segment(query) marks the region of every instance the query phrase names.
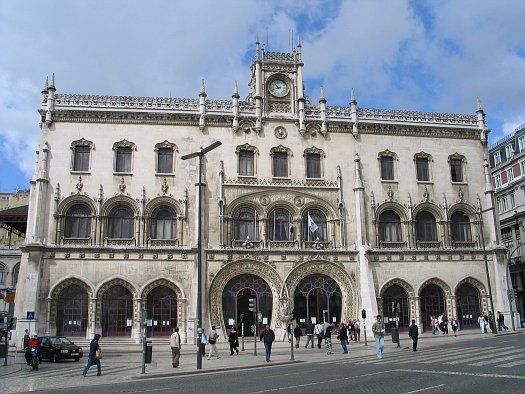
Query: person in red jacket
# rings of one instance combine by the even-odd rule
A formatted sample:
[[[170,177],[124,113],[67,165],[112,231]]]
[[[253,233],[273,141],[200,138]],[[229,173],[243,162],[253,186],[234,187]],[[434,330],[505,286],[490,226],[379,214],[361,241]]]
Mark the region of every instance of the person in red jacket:
[[[28,341],[27,348],[26,346],[25,352],[25,356],[27,364],[28,365],[30,365],[31,355],[31,348],[34,347],[37,349],[37,355],[40,361],[41,356],[39,346],[40,344],[38,340],[38,335],[35,333],[33,333],[31,338]]]

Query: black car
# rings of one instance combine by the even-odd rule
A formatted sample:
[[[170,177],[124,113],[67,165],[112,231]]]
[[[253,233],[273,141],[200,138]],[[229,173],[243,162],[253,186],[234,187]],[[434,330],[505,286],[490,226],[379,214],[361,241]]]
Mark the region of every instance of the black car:
[[[83,357],[83,352],[82,348],[76,345],[65,337],[53,336],[47,336],[43,337],[39,337],[40,347],[42,358],[55,362],[65,359],[73,359],[76,361]]]

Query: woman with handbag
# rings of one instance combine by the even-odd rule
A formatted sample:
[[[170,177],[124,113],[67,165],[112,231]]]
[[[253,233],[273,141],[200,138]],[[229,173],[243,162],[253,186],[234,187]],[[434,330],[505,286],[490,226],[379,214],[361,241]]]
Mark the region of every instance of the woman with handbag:
[[[209,361],[214,354],[218,360],[220,357],[217,350],[216,343],[218,339],[219,336],[216,330],[215,326],[212,326],[212,330],[209,334],[208,341],[209,346],[210,344],[210,348],[209,353],[207,358]]]
[[[85,377],[91,366],[97,364],[97,376],[101,376],[101,367],[100,360],[103,358],[98,341],[102,337],[98,334],[95,334],[93,339],[90,343],[90,349],[87,364],[82,373],[83,377]]]

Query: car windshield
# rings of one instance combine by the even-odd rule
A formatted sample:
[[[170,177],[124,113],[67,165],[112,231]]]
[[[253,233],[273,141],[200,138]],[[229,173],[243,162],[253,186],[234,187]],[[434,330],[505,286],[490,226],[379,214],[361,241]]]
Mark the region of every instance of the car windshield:
[[[66,338],[64,337],[57,337],[55,338],[50,338],[51,343],[56,346],[73,344],[73,343]]]

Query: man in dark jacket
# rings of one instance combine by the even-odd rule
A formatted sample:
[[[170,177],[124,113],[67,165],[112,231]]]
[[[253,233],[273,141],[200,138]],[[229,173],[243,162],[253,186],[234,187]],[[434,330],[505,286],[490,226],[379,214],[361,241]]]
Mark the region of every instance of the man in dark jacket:
[[[271,330],[269,325],[266,325],[266,327],[264,331],[260,334],[260,340],[262,340],[264,344],[265,348],[266,362],[270,362],[271,349],[273,341],[275,340],[275,335],[273,331],[274,330]]]
[[[415,324],[415,320],[412,320],[412,323],[409,328],[409,337],[412,339],[413,343],[413,351],[417,351],[418,337],[419,330],[417,325]]]
[[[314,346],[313,340],[314,330],[314,325],[312,324],[310,319],[308,319],[308,321],[306,324],[306,329],[307,341],[305,347],[306,348],[308,348],[309,343],[311,342],[311,348],[315,347]]]
[[[102,357],[97,358],[97,353],[100,349],[100,347],[98,341],[99,340],[101,336],[99,334],[95,334],[93,339],[90,343],[90,347],[88,359],[87,364],[83,371],[82,375],[85,377],[91,366],[92,365],[96,364],[97,366],[97,376],[101,376],[101,371],[100,358]]]
[[[295,348],[297,348],[298,349],[300,345],[300,339],[303,334],[302,335],[302,330],[300,326],[298,325],[293,329],[295,340]]]

